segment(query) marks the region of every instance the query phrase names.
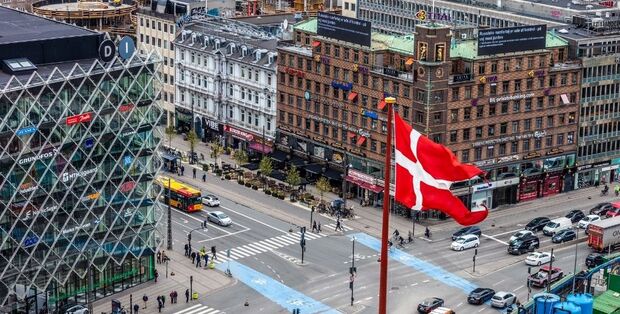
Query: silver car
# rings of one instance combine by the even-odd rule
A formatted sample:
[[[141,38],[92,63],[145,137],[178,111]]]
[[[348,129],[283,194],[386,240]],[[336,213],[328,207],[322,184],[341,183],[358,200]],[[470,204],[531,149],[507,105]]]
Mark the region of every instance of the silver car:
[[[509,306],[515,303],[516,301],[516,295],[513,293],[503,291],[499,291],[492,297],[491,302],[492,307],[500,308],[504,308]]]
[[[233,223],[232,222],[231,218],[222,212],[220,211],[213,211],[208,213],[208,220],[217,224],[221,226],[229,226]]]
[[[216,207],[220,205],[220,201],[215,195],[209,194],[202,197],[202,203],[207,206],[212,207]]]

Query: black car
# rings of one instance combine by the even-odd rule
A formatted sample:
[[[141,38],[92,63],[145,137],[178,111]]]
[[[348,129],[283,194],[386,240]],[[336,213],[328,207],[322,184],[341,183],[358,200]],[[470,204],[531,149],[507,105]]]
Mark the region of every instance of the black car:
[[[465,227],[459,230],[452,235],[452,240],[456,240],[458,237],[471,234],[475,235],[479,237],[481,236],[481,229],[477,226],[468,226],[470,227]]]
[[[551,220],[547,217],[537,217],[530,221],[525,227],[526,230],[535,231],[541,231],[544,227]]]
[[[444,305],[444,300],[440,298],[435,297],[431,297],[424,300],[418,305],[417,309],[418,313],[429,313],[435,309]]]
[[[591,209],[590,210],[590,214],[595,214],[600,216],[604,216],[607,212],[608,211],[613,208],[612,204],[608,202],[603,202],[605,203],[600,203],[595,206]]]
[[[571,223],[575,223],[579,221],[585,217],[585,214],[580,210],[572,210],[564,217],[571,219]]]
[[[556,233],[552,238],[552,242],[555,243],[560,243],[573,240],[574,238],[575,240],[577,236],[575,231],[571,229],[566,229]]]
[[[604,263],[605,262],[603,256],[603,254],[597,253],[590,253],[586,258],[585,263],[588,268],[592,268],[600,265]]]
[[[477,304],[479,305],[484,303],[489,300],[494,296],[495,292],[493,289],[487,288],[477,288],[471,292],[470,293],[467,299],[468,303],[471,304]]]
[[[530,234],[531,235],[526,235],[519,239],[512,241],[509,245],[507,249],[508,253],[515,255],[520,255],[527,252],[532,252],[539,248],[540,242],[538,237]]]

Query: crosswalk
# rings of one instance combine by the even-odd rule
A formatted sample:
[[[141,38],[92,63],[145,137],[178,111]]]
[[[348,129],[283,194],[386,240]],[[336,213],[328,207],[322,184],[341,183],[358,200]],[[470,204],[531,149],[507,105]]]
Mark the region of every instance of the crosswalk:
[[[336,227],[336,223],[332,223],[330,224],[329,224],[322,226],[322,231],[334,231]],[[345,232],[354,230],[353,228],[346,226],[343,224],[341,224],[341,226]]]
[[[201,304],[197,304],[195,305],[180,311],[174,313],[177,314],[216,314],[221,313],[219,314],[223,314],[225,313],[218,310]]]

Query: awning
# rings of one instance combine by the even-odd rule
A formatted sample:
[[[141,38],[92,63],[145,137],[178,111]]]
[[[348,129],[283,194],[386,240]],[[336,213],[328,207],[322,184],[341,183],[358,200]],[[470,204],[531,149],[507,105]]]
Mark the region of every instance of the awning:
[[[570,101],[567,95],[565,94],[561,94],[560,96],[564,105],[566,105],[570,104]]]
[[[317,47],[321,45],[321,42],[319,41],[313,41],[312,44],[313,47]]]
[[[363,188],[371,191],[375,193],[379,193],[379,192],[383,191],[383,187],[373,184],[363,181],[351,176],[346,176],[345,179],[349,182],[353,183]]]
[[[272,152],[270,157],[274,160],[278,162],[284,162],[286,159],[287,153],[284,152],[280,150],[276,150]]]
[[[179,157],[169,154],[165,153],[161,155],[163,159],[167,160],[168,161],[174,161],[178,159],[179,159]]]
[[[355,101],[358,95],[357,93],[353,92],[351,92],[348,96],[348,100],[351,101]]]
[[[327,169],[322,175],[331,180],[337,180],[335,181],[342,180],[342,174],[339,172],[335,170],[331,169]]]
[[[249,145],[250,150],[251,149],[262,153],[268,154],[272,152],[272,148],[269,146],[261,144],[263,143],[258,143],[254,142]]]
[[[386,106],[386,104],[385,100],[381,100],[378,105],[378,109],[381,110]]]
[[[405,63],[405,65],[412,65],[414,63],[414,59],[412,58],[408,58],[408,59]]]
[[[323,166],[324,165],[318,164],[311,164],[305,167],[306,172],[309,172],[315,174],[321,174]]]
[[[357,140],[357,146],[359,146],[363,145],[366,140],[366,137],[364,136],[360,136]]]
[[[297,168],[303,167],[305,164],[305,160],[299,157],[295,156],[290,160],[289,165],[294,166]]]

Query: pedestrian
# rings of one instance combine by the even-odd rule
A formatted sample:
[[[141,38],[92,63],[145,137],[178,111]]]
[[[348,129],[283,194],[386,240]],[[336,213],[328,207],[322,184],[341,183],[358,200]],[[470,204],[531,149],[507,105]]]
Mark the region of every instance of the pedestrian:
[[[144,306],[143,309],[147,309],[147,305],[148,297],[146,294],[142,296],[144,297],[142,298],[144,302]]]
[[[138,314],[139,308],[140,308],[138,304],[134,304],[133,306],[133,310],[134,314]]]
[[[165,302],[166,298],[165,300],[165,295],[162,295],[161,298],[162,303],[162,307],[166,308],[165,307]]]
[[[334,231],[342,230],[342,228],[340,218],[337,218],[335,230]]]
[[[184,256],[189,256],[189,246],[190,245],[186,244],[184,246]]]
[[[157,270],[155,268],[154,275],[155,282],[157,282],[159,275]]]
[[[207,174],[203,173],[202,178],[203,182],[206,182],[206,175]]]
[[[161,296],[157,296],[157,302],[160,303],[161,303]]]
[[[211,249],[212,256],[213,260],[217,260],[218,259],[216,253],[216,246],[212,246]]]
[[[158,310],[160,314],[161,312],[161,311],[163,307],[163,305],[161,299],[158,299]]]
[[[157,259],[157,263],[160,264],[161,262],[161,251],[158,251],[156,255]]]
[[[312,231],[314,232],[318,231],[317,223],[316,220],[313,222]]]
[[[196,259],[196,268],[197,268],[201,267],[202,255],[204,254],[200,253],[200,256],[197,256]]]
[[[166,250],[162,251],[162,263],[164,263],[168,261],[169,261],[169,257],[166,255],[165,251]]]
[[[319,220],[318,225],[318,233],[322,232],[321,231],[321,224]]]
[[[174,301],[174,291],[171,291],[169,295],[170,297],[170,303],[172,304],[176,303]]]
[[[209,256],[210,255],[206,254],[204,255],[205,261],[205,268],[208,266]]]
[[[193,264],[195,263],[196,253],[197,252],[191,252],[191,254],[192,264]]]
[[[194,168],[192,169],[193,175],[193,179],[196,179],[196,169]]]
[[[174,302],[175,304],[178,303],[178,294],[176,290],[174,290]]]
[[[181,176],[185,175],[184,174],[184,171],[185,169],[183,165],[181,165]]]
[[[189,301],[190,293],[189,289],[186,289],[185,294],[186,299],[186,303],[190,302]]]

